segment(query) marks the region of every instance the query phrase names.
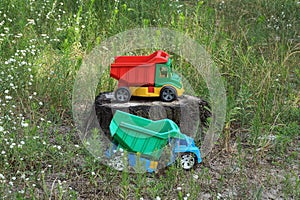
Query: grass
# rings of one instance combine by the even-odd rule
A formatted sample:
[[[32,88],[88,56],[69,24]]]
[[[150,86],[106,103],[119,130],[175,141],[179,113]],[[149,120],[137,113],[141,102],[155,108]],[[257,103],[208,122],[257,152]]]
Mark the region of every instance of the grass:
[[[300,118],[299,23],[299,2],[293,0],[270,2],[266,0],[245,1],[160,1],[108,1],[92,0],[64,1],[50,0],[36,1],[32,0],[16,1],[2,0],[0,4],[0,161],[0,198],[5,199],[146,199],[201,199],[205,198],[220,199],[261,199],[274,198],[299,199],[299,146]],[[71,110],[72,88],[76,74],[85,56],[106,38],[131,28],[152,26],[172,28],[187,34],[205,47],[218,67],[226,84],[227,98],[227,115],[223,133],[213,151],[194,171],[186,172],[174,166],[155,174],[137,174],[119,173],[100,164],[84,147],[80,141],[73,123]],[[194,75],[195,69],[177,55],[174,55],[175,68],[193,84],[193,90],[201,97],[209,100],[209,93],[202,78]],[[99,91],[107,91],[112,89],[115,82],[110,79],[107,70],[99,84]]]

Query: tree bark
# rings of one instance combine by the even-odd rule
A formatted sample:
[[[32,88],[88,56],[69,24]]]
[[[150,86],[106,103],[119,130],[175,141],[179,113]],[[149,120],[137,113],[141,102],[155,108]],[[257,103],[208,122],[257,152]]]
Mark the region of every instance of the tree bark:
[[[95,100],[95,108],[96,114],[99,124],[101,128],[104,132],[106,136],[110,137],[109,125],[114,114],[116,110],[120,110],[139,116],[147,118],[153,120],[158,120],[167,118],[173,120],[180,128],[181,132],[192,137],[197,141],[198,138],[200,140],[203,136],[203,130],[208,124],[208,119],[211,115],[209,108],[208,102],[205,101],[197,97],[185,95],[172,102],[163,102],[156,98],[144,98],[132,97],[130,101],[126,103],[118,103],[114,101],[113,93],[105,92],[98,95]]]

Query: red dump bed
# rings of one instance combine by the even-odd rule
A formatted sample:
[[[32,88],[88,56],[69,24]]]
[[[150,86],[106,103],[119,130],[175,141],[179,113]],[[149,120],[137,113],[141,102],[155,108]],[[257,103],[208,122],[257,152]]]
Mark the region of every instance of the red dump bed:
[[[122,86],[154,86],[155,74],[155,64],[160,63],[165,63],[169,60],[169,56],[166,52],[159,50],[148,56],[120,56],[116,57],[114,63],[111,64],[110,75],[112,77],[119,81],[119,87]]]

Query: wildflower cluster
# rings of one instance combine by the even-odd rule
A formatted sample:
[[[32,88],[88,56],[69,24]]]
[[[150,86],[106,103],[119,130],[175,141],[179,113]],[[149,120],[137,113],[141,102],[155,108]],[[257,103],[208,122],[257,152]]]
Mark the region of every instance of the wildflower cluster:
[[[282,31],[282,29],[289,29],[293,27],[291,20],[288,18],[286,18],[286,14],[283,10],[280,14],[272,15],[267,19],[267,27],[276,31]]]
[[[49,15],[56,10],[52,3],[49,0],[41,1],[30,0],[28,5],[26,5],[27,10],[20,12],[22,3],[14,5],[13,3],[8,4],[7,7],[0,8],[0,92],[0,170],[0,187],[6,185],[6,194],[17,193],[22,194],[30,192],[28,189],[33,190],[39,185],[40,178],[36,179],[41,170],[36,170],[41,164],[38,158],[42,157],[44,151],[51,146],[46,139],[40,136],[41,132],[49,127],[51,123],[44,115],[37,112],[43,108],[45,103],[37,85],[40,76],[38,72],[42,66],[39,60],[44,47],[52,42],[57,42],[56,38],[52,38],[48,36],[49,34],[38,33],[38,30],[42,30],[41,21]],[[25,14],[28,12],[33,14],[25,20],[24,24],[21,23],[14,13]],[[59,151],[61,147],[59,144],[53,147]],[[19,26],[14,26],[14,24],[19,24]],[[63,2],[58,5],[62,6]],[[59,12],[64,13],[61,9]],[[31,165],[29,169],[27,165]]]

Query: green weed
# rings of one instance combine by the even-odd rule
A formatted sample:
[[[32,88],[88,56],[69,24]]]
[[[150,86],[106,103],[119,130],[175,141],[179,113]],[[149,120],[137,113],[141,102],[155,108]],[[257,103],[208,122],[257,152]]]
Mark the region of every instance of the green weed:
[[[283,198],[299,198],[299,180],[295,166],[299,158],[297,154],[300,128],[299,99],[300,80],[299,61],[299,2],[291,0],[271,2],[267,0],[213,1],[174,1],[170,0],[140,1],[135,0],[131,1],[118,0],[114,1],[92,0],[64,1],[59,0],[29,1],[1,0],[0,6],[0,198],[5,199],[76,199],[80,198],[141,199],[195,199],[204,197],[217,198],[246,198],[250,196],[257,199],[264,198],[275,176],[269,171],[267,180],[259,180],[259,185],[249,185],[251,174],[249,163],[259,165],[267,160],[270,168],[287,169],[283,181],[277,181]],[[71,109],[72,90],[76,74],[82,62],[91,50],[107,38],[116,34],[137,27],[165,27],[174,29],[190,36],[205,48],[220,71],[225,82],[227,94],[227,117],[223,136],[226,151],[240,169],[238,177],[228,175],[226,170],[220,170],[217,179],[212,172],[210,156],[196,171],[185,172],[173,165],[157,175],[120,173],[105,166],[85,149],[73,125]],[[190,64],[178,55],[172,55],[175,70],[192,83],[188,91],[209,101],[209,92],[204,80]],[[99,83],[96,93],[114,90],[117,82],[109,77],[109,71],[105,70]],[[129,53],[135,54],[151,53],[153,48]],[[226,194],[226,189],[233,190],[237,188],[237,194]],[[228,182],[227,177],[231,177],[232,183]],[[245,175],[245,170],[250,173]]]

